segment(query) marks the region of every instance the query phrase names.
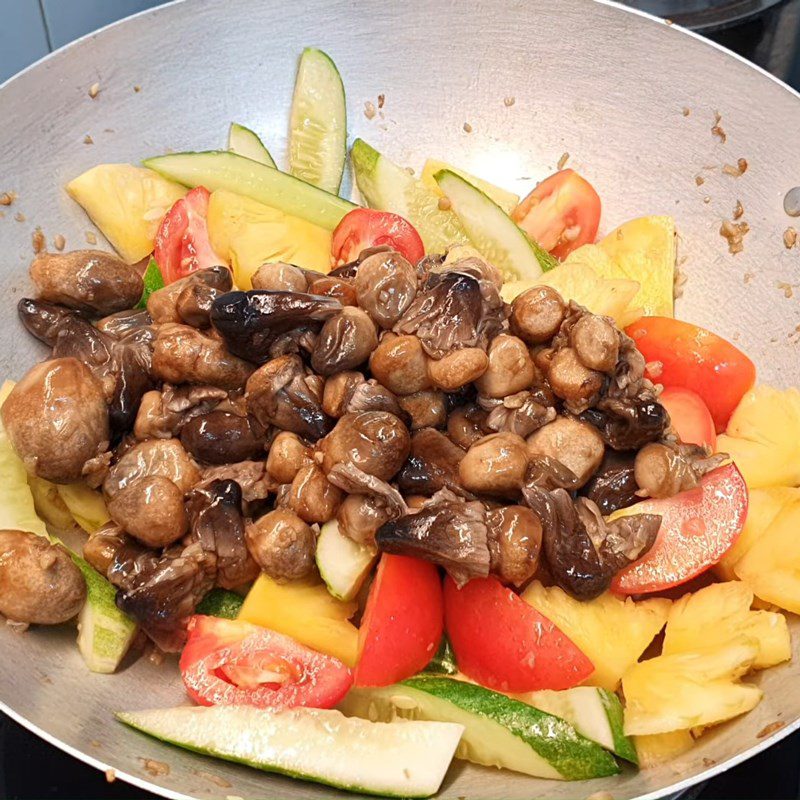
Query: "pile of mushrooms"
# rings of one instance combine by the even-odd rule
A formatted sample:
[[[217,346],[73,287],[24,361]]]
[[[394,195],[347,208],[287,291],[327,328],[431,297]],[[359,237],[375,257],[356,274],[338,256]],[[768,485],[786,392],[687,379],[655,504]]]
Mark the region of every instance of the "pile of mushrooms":
[[[543,284],[527,290],[509,305],[500,298],[501,278],[496,268],[477,258],[427,257],[416,265],[387,248],[376,248],[325,276],[283,263],[267,263],[255,274],[251,291],[236,291],[224,266],[198,271],[153,293],[141,311],[142,282],[136,270],[104,252],[90,251],[39,255],[30,269],[38,296],[18,303],[24,327],[52,349],[52,357],[33,367],[15,387],[2,409],[3,425],[29,473],[57,483],[83,481],[103,491],[112,522],[86,541],[83,555],[118,588],[117,602],[166,650],[180,648],[185,620],[210,588],[243,588],[262,571],[281,582],[312,575],[319,525],[335,518],[343,535],[379,551],[411,555],[438,564],[459,583],[490,574],[518,589],[536,576],[586,600],[603,592],[617,572],[651,548],[661,520],[640,514],[609,522],[606,516],[647,496],[663,497],[688,488],[719,462],[702,450],[678,444],[655,388],[644,376],[644,360],[630,339],[608,318],[589,313]],[[3,600],[12,584],[0,565],[0,611],[22,621],[52,621]],[[18,536],[0,532],[0,550],[22,547]],[[74,613],[79,593],[64,592],[63,613]],[[30,540],[31,559],[42,543]]]

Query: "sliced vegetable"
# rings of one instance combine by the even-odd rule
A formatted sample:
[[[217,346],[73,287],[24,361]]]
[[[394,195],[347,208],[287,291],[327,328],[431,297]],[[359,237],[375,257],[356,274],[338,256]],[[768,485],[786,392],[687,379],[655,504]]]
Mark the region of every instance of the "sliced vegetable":
[[[339,707],[347,714],[375,720],[390,720],[396,717],[415,719],[432,719],[457,723],[465,728],[462,741],[456,756],[483,765],[509,769],[537,777],[568,780],[579,780],[616,774],[619,770],[612,756],[598,745],[579,735],[570,724],[524,703],[473,684],[452,679],[420,676],[397,685],[380,688],[354,688]]]
[[[595,670],[588,678],[586,683],[612,690],[616,689],[625,671],[637,661],[664,626],[670,607],[670,601],[662,598],[635,601],[631,598],[619,598],[607,592],[591,601],[578,601],[556,586],[546,587],[534,580],[521,595],[522,599],[555,624],[593,663]]]
[[[752,361],[735,346],[713,333],[690,323],[665,317],[643,317],[626,329],[649,364],[658,365],[655,374],[649,373],[650,378],[666,387],[683,387],[696,392],[708,406],[718,432],[724,430],[733,412],[745,394],[754,384],[756,372]]]
[[[587,243],[593,242],[598,229],[601,212],[600,197],[590,183],[572,169],[564,169],[550,176],[535,187],[511,213],[511,217],[530,238],[558,259],[564,259],[570,252]]]
[[[542,711],[564,720],[572,725],[579,734],[596,743],[620,757],[635,764],[638,760],[636,749],[631,739],[626,736],[623,729],[623,709],[619,697],[614,693],[602,688],[583,686],[561,691],[546,690],[515,695],[515,699],[529,704]]]
[[[440,196],[445,196],[434,177],[437,172],[445,169],[451,171],[482,191],[506,213],[510,214],[517,205],[520,199],[518,195],[507,191],[491,183],[445,162],[429,158],[425,163],[420,177],[424,185]]]
[[[435,722],[408,722],[404,724],[385,724],[347,718],[336,711],[296,709],[274,713],[254,708],[217,706],[212,708],[179,708],[121,713],[116,716],[123,723],[166,742],[197,752],[248,765],[269,772],[275,772],[348,790],[385,796],[410,797],[427,797],[438,791],[464,729],[459,725]]]
[[[89,533],[94,533],[111,520],[102,493],[91,489],[83,483],[63,484],[58,485],[59,495],[79,526]]]
[[[80,175],[67,184],[66,189],[72,198],[81,205],[94,223],[124,260],[133,264],[148,256],[153,250],[155,236],[162,218],[176,202],[187,193],[185,187],[166,179],[152,170],[125,164],[101,164]]]
[[[640,283],[640,290],[633,303],[642,308],[642,313],[649,316],[673,316],[676,255],[676,232],[674,219],[669,216],[648,216],[627,221],[599,241],[597,247],[609,257],[614,269],[614,274],[601,273],[604,277],[633,279]]]
[[[642,768],[648,768],[671,761],[691,749],[694,745],[694,738],[689,730],[678,730],[667,733],[636,736],[634,739],[639,759],[639,763]]]
[[[567,689],[589,678],[594,669],[590,660],[558,627],[494,578],[474,579],[459,589],[449,576],[445,582],[445,615],[446,629],[454,650],[459,667],[464,674],[484,686],[506,692],[524,692],[542,689]]]
[[[701,397],[695,392],[689,389],[677,387],[670,387],[664,389],[659,396],[659,402],[667,409],[672,425],[675,429],[681,442],[709,447],[713,451],[716,447],[716,436],[715,425],[707,406]]]
[[[252,288],[252,276],[263,263],[281,261],[293,264],[305,269],[327,271],[330,266],[331,235],[330,231],[239,194],[219,189],[211,194],[208,211],[208,227],[210,240],[214,250],[231,263],[237,287],[246,290]]]
[[[447,636],[442,636],[438,650],[431,660],[425,668],[423,673],[437,675],[456,675],[459,671],[451,645]]]
[[[738,679],[752,668],[758,653],[758,644],[744,635],[721,648],[707,648],[701,651],[661,656],[635,664],[623,677],[623,687],[626,703],[624,728],[627,735],[659,734],[722,722],[751,710],[761,700],[762,692],[757,686],[741,683]]]
[[[333,233],[331,248],[331,260],[336,265],[346,264],[356,260],[361,252],[368,248],[385,245],[398,252],[414,265],[425,255],[423,242],[418,233],[409,222],[397,214],[369,209],[358,208],[348,213],[339,224]]]
[[[322,525],[317,542],[315,558],[320,575],[325,582],[330,593],[339,600],[348,601],[355,597],[363,584],[377,558],[377,550],[373,547],[358,544],[340,532],[338,522],[334,519]]]
[[[267,204],[287,214],[298,217],[328,230],[333,230],[344,215],[355,207],[352,203],[304,182],[290,175],[230,152],[222,151],[208,151],[170,154],[147,159],[143,164],[164,176],[190,187],[203,186],[212,191],[223,189],[246,196],[260,203]]]
[[[540,274],[557,266],[559,262],[524,233],[489,197],[456,174],[443,169],[434,176],[438,184],[449,200],[455,213],[459,218],[470,240],[486,259],[502,272],[505,280],[535,280]]]
[[[721,648],[742,634],[756,641],[759,649],[753,665],[753,669],[763,669],[791,659],[791,642],[785,615],[765,610],[751,610],[754,597],[753,592],[746,584],[739,581],[712,584],[693,593],[685,595],[674,603],[669,614],[662,651],[664,655],[683,652],[695,652],[704,648]]]
[[[262,572],[248,593],[238,618],[284,634],[313,649],[334,656],[349,666],[356,664],[358,646],[358,630],[349,620],[357,610],[354,602],[344,603],[332,597],[324,583],[312,580],[280,584]]]
[[[138,631],[138,626],[133,620],[116,606],[116,588],[82,558],[72,554],[73,560],[81,571],[85,580],[87,589],[87,599],[78,616],[78,647],[87,666],[91,672],[109,674],[115,671],[128,651]]]
[[[164,218],[156,235],[154,249],[154,258],[166,284],[171,283],[197,270],[218,265],[224,261],[214,250],[209,239],[207,220],[210,193],[205,187],[199,186],[190,191],[187,195],[176,202]]]
[[[662,521],[655,543],[645,556],[617,574],[612,583],[612,591],[622,594],[639,594],[659,591],[679,585],[700,574],[718,562],[740,534],[746,517],[748,503],[747,488],[739,470],[732,464],[717,469],[703,477],[698,487],[663,500],[647,500],[616,513],[611,518],[632,514],[646,513],[661,515]]]
[[[452,244],[468,244],[468,238],[459,220],[451,210],[440,207],[440,195],[432,191],[408,172],[374,149],[361,139],[356,139],[350,151],[357,185],[362,197],[370,208],[397,213],[411,223],[420,235],[428,253],[444,253]]]
[[[60,496],[57,485],[46,480],[29,474],[26,479],[33,498],[36,515],[48,525],[57,530],[65,530],[71,528],[74,524],[74,519]]]
[[[227,590],[216,588],[210,591],[198,605],[196,609],[196,614],[229,619],[236,619],[244,603],[244,598],[240,595],[234,592]]]
[[[143,277],[144,288],[142,298],[135,308],[144,309],[151,294],[165,286],[165,282],[163,276],[156,260],[151,257],[149,261]]]
[[[439,646],[443,628],[443,604],[440,578],[436,567],[428,562],[405,556],[383,554],[370,589],[359,633],[359,658],[355,673],[355,684],[359,686],[385,686],[407,678],[424,669]]]
[[[276,168],[276,164],[268,150],[255,132],[248,128],[236,123],[231,123],[228,138],[228,150],[236,154],[255,161],[268,167]]]
[[[239,620],[228,620],[210,616],[196,615],[190,618],[188,625],[189,637],[180,657],[180,668],[184,684],[191,699],[200,705],[248,705],[276,710],[299,706],[319,708],[332,708],[344,697],[353,682],[350,672],[338,659],[318,653],[279,633]]]
[[[290,117],[289,155],[290,173],[308,183],[334,194],[339,192],[346,154],[346,111],[344,87],[339,73],[333,61],[326,53],[314,48],[306,48],[301,55],[294,91]]]

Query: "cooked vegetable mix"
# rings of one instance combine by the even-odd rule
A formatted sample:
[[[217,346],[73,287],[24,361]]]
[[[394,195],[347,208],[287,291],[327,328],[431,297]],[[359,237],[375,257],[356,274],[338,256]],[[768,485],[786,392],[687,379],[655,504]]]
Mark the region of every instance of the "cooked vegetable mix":
[[[226,150],[153,156],[138,166],[99,164],[66,186],[117,251],[40,252],[29,267],[34,294],[17,305],[23,327],[52,350],[49,357],[0,390],[0,613],[17,626],[78,624],[80,652],[91,671],[111,673],[146,636],[163,653],[176,653],[187,696],[202,707],[117,713],[124,723],[172,744],[264,769],[365,793],[423,798],[437,792],[453,757],[548,779],[579,780],[615,775],[619,759],[644,768],[687,751],[704,730],[751,710],[762,697],[748,675],[792,658],[786,612],[799,613],[800,394],[756,384],[755,364],[730,341],[673,316],[674,222],[665,215],[631,220],[597,243],[601,198],[587,178],[567,168],[542,181],[524,198],[444,162],[428,160],[419,179],[358,138],[349,153],[364,208],[338,196],[347,155],[344,82],[329,55],[309,48],[301,56],[292,104],[287,169],[282,171],[254,131],[232,122]],[[67,529],[85,534],[81,553],[63,546]]]

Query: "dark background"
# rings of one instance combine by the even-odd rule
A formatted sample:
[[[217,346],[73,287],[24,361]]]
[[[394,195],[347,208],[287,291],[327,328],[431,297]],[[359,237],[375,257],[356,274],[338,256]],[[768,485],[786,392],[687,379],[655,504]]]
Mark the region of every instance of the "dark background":
[[[693,28],[736,51],[800,89],[800,0],[627,0],[631,4]],[[103,774],[50,746],[8,718],[0,715],[0,800],[41,800],[49,797],[64,800],[148,800],[153,796],[120,782],[108,785]],[[0,0],[0,81],[51,50],[92,29],[143,8],[159,4],[162,0]],[[702,800],[800,800],[800,731],[769,750],[682,796]]]

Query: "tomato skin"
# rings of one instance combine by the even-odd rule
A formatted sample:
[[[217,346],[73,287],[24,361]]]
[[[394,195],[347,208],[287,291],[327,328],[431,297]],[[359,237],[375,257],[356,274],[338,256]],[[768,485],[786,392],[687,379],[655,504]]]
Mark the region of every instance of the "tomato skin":
[[[438,649],[443,631],[443,603],[441,581],[437,568],[429,562],[409,557],[383,553],[375,577],[370,589],[359,633],[359,660],[355,670],[355,686],[385,686],[404,680],[424,669]]]
[[[730,342],[705,329],[680,320],[664,317],[642,317],[626,329],[647,362],[660,362],[661,368],[657,374],[648,376],[656,383],[662,384],[665,388],[678,387],[690,389],[698,394],[706,404],[714,421],[717,433],[724,431],[730,417],[744,395],[755,384],[756,372],[753,362]]]
[[[154,248],[154,256],[167,285],[197,270],[226,263],[214,251],[210,243],[207,225],[207,217],[210,194],[206,188],[199,186],[187,193],[185,197],[178,200],[166,214],[156,234]]]
[[[489,688],[504,692],[524,692],[545,689],[567,689],[579,684],[592,674],[594,666],[584,653],[552,622],[493,577],[473,579],[459,590],[452,578],[446,577],[444,591],[446,629],[455,653],[458,666],[468,677]]]
[[[714,422],[708,407],[700,396],[692,390],[679,387],[670,387],[664,389],[659,398],[659,402],[667,409],[673,426],[677,432],[681,442],[703,446],[707,446],[713,451],[716,447],[716,434]]]
[[[415,264],[425,256],[424,246],[420,236],[412,224],[399,215],[365,208],[356,208],[344,216],[332,234],[331,257],[333,266],[339,266],[355,261],[363,249],[384,245],[387,245],[405,257],[410,263]]]
[[[349,669],[337,659],[314,651],[279,633],[239,620],[229,620],[195,614],[188,622],[189,637],[179,662],[184,685],[191,699],[201,705],[246,705],[276,710],[300,706],[316,708],[331,708],[340,702],[352,685],[352,676]],[[281,683],[257,683],[251,678],[266,670],[272,674],[285,675],[287,680]],[[234,682],[241,677],[240,685]]]
[[[717,563],[736,541],[744,525],[748,507],[748,490],[742,475],[733,463],[719,468],[703,477],[698,487],[666,499],[645,501],[634,506],[638,512],[662,515],[662,522],[654,545],[643,558],[618,573],[612,582],[611,590],[619,594],[641,594],[661,591],[687,582]]]
[[[511,217],[532,239],[559,259],[563,259],[572,251],[585,244],[593,242],[597,233],[601,212],[601,200],[593,186],[572,169],[564,169],[553,174],[536,186],[511,213]]]

